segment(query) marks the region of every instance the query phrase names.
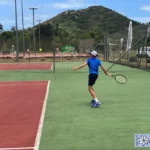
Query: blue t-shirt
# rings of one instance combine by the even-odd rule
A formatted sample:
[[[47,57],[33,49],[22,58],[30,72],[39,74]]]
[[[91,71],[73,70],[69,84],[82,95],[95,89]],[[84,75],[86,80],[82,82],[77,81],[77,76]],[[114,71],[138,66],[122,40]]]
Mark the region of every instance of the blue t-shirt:
[[[86,60],[86,61],[89,68],[89,74],[98,74],[99,66],[101,66],[101,61],[95,57],[93,57]]]

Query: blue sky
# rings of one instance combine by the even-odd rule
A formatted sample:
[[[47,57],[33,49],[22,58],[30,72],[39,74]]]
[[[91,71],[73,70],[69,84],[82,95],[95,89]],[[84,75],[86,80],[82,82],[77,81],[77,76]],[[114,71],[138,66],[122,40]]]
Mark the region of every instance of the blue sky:
[[[124,15],[131,19],[138,21],[142,23],[150,22],[150,0],[22,0],[23,1],[24,11],[24,24],[25,28],[30,27],[32,27],[33,24],[32,19],[32,11],[28,8],[33,7],[37,7],[37,11],[36,9],[35,12],[35,24],[39,23],[36,20],[42,20],[42,22],[55,16],[64,11],[73,9],[75,10],[82,9],[86,8],[90,6],[98,6],[100,5],[111,9]],[[14,0],[0,0],[0,22],[3,26],[4,30],[9,30],[12,28],[11,27],[15,26],[15,7]],[[17,1],[18,21],[18,26],[20,30],[22,28],[21,1],[21,0],[16,0]]]

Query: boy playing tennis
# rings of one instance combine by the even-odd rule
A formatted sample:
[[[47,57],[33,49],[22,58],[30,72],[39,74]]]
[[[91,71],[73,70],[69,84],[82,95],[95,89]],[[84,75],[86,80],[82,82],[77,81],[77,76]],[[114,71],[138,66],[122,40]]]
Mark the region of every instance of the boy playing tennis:
[[[98,71],[100,66],[101,68],[105,74],[105,75],[109,75],[110,76],[109,72],[108,74],[107,72],[102,65],[101,61],[100,60],[96,58],[97,54],[97,53],[94,49],[91,53],[90,51],[90,58],[87,59],[86,62],[81,65],[82,66],[76,67],[72,67],[73,70],[77,70],[86,66],[87,64],[89,68],[89,70],[88,89],[92,97],[93,98],[91,102],[92,104],[92,106],[90,107],[94,108],[98,107],[101,104],[97,98],[96,93],[94,91],[93,86],[95,83],[98,77]]]

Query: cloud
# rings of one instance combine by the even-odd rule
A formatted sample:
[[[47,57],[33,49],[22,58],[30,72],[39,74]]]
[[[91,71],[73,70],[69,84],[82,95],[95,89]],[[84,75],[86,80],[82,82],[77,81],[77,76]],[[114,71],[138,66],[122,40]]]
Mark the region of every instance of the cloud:
[[[8,5],[13,3],[9,0],[0,0],[0,5]]]
[[[1,19],[2,26],[3,25],[13,25],[14,24],[14,20],[9,20],[6,18],[5,18]]]
[[[50,16],[46,14],[38,14],[37,13],[36,18],[41,20],[44,21],[51,18],[53,16]]]
[[[140,8],[140,10],[149,11],[150,11],[150,6],[144,6]]]
[[[40,23],[36,20],[41,20],[41,23],[44,22],[44,21],[49,19],[53,17],[52,15],[42,14],[35,14],[35,25],[39,24]],[[25,16],[24,19],[24,27],[27,28],[29,27],[33,27],[33,16],[31,15],[27,15],[29,16]],[[18,22],[19,28],[22,28],[22,19],[23,18],[19,17]]]
[[[52,4],[46,4],[43,6],[49,6],[55,9],[62,9],[75,8],[79,8],[83,6],[80,4],[76,4],[72,5],[71,3],[54,3]]]
[[[150,22],[150,17],[132,17],[132,19],[142,23],[146,23]]]
[[[68,2],[60,2],[49,4],[44,4],[45,7],[51,7],[55,9],[63,9],[78,8],[87,7],[93,5],[91,4],[85,3],[85,0],[68,0]]]
[[[15,19],[10,19],[2,17],[0,17],[1,22],[0,22],[3,26],[4,30],[7,30],[12,29],[10,28],[16,25],[15,23]],[[37,25],[39,22],[37,21],[36,20],[40,20],[38,19],[42,20],[41,22],[45,22],[44,21],[53,17],[51,14],[51,16],[46,14],[35,14],[35,25]],[[24,26],[25,28],[32,27],[33,25],[33,16],[31,15],[26,15],[28,16],[24,16]],[[22,29],[22,18],[20,15],[18,18],[18,29]]]
[[[74,4],[81,4],[85,3],[85,0],[68,0],[69,3]]]
[[[15,21],[13,19],[3,18],[5,17],[0,17],[0,22],[3,26],[4,31],[5,30],[8,30],[13,26],[15,25]]]

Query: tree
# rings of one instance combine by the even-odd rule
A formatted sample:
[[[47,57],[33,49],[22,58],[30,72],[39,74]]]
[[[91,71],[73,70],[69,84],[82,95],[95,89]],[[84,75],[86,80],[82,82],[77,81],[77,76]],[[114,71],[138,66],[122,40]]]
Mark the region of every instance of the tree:
[[[40,28],[41,36],[46,37],[51,37],[55,34],[53,33],[54,31],[52,25],[49,23],[47,24],[41,24]],[[39,32],[39,27],[38,27],[35,32],[36,36],[38,36]]]
[[[14,33],[11,31],[6,31],[2,33],[3,39],[6,40],[13,39],[11,38],[15,37]]]
[[[16,31],[16,27],[14,25],[11,29],[12,32],[15,32]]]
[[[0,34],[3,30],[3,26],[0,22]]]

